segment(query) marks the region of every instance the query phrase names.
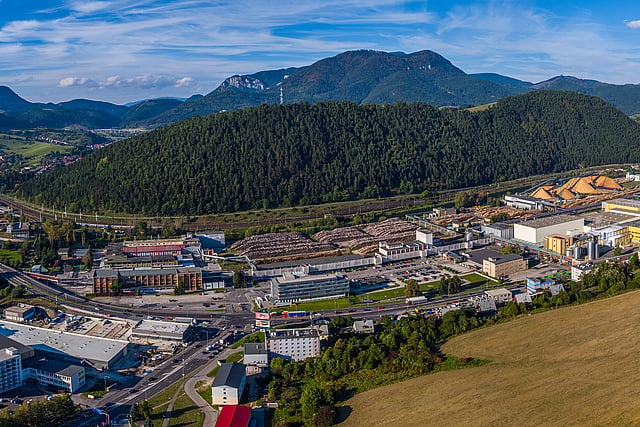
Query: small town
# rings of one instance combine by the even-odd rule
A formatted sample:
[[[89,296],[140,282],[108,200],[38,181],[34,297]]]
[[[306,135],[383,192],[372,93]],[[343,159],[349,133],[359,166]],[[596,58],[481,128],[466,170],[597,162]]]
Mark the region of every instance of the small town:
[[[640,11],[632,2],[456,1],[375,1],[215,2],[164,0],[56,0],[0,1],[0,427],[215,427],[640,426],[637,384],[640,312],[640,97],[638,74]]]
[[[2,405],[15,411],[25,402],[50,401],[67,393],[79,408],[84,408],[83,423],[106,421],[116,425],[150,418],[149,399],[165,389],[174,393],[160,417],[170,417],[180,393],[186,393],[204,413],[207,425],[222,425],[236,419],[263,425],[282,401],[274,389],[284,361],[300,362],[319,357],[341,337],[374,337],[384,326],[413,318],[448,320],[449,314],[462,312],[484,321],[569,302],[572,284],[596,277],[599,269],[637,269],[640,244],[640,201],[635,184],[640,178],[632,169],[614,172],[616,179],[603,175],[577,176],[561,184],[546,181],[523,194],[505,196],[498,207],[444,207],[372,223],[318,232],[312,236],[293,233],[259,234],[229,243],[223,231],[190,232],[180,236],[146,239],[132,235],[146,230],[126,230],[105,241],[100,228],[75,225],[61,220],[31,221],[11,206],[4,206],[2,259],[5,302],[0,330],[3,352]],[[169,388],[179,380],[185,380],[176,391]],[[590,298],[582,290],[576,298]]]

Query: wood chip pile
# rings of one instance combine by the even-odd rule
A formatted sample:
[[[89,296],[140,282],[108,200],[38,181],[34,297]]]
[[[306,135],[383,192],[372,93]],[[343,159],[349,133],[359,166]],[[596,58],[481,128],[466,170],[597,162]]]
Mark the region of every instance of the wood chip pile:
[[[317,241],[337,245],[344,248],[357,249],[369,246],[376,245],[381,241],[386,241],[389,243],[395,243],[415,240],[415,231],[421,227],[409,222],[395,218],[392,218],[381,222],[365,224],[354,226],[337,228],[333,230],[327,230],[319,232],[313,235],[312,238]]]
[[[337,248],[336,246],[328,243],[313,241],[303,234],[298,232],[286,232],[284,233],[272,233],[256,235],[237,241],[230,246],[231,250],[240,255],[245,255],[252,259],[259,259],[302,254],[310,254],[331,251]]]

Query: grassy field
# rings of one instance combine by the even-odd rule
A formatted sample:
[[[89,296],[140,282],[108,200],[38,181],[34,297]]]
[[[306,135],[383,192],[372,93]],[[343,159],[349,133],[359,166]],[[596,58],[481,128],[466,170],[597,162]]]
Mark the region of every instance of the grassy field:
[[[212,405],[212,391],[211,386],[212,382],[210,381],[202,380],[197,383],[195,387],[199,395],[204,399],[211,405]]]
[[[44,155],[57,151],[63,153],[67,153],[73,150],[73,146],[65,146],[43,142],[30,142],[25,138],[13,135],[0,134],[0,150],[11,153],[19,154],[25,158],[29,164],[37,164]]]
[[[475,331],[455,338],[442,347],[445,353],[463,357],[472,357],[491,360],[489,364],[477,368],[440,372],[362,393],[346,402],[351,412],[342,426],[374,425],[425,425],[425,419],[441,425],[530,425],[640,425],[640,389],[636,386],[640,380],[639,360],[640,346],[637,333],[640,322],[640,291],[604,300],[541,313]]]
[[[182,390],[173,407],[170,420],[168,426],[194,427],[199,427],[203,425],[205,415],[189,397],[186,393]]]
[[[484,104],[481,105],[469,108],[467,110],[472,112],[483,111],[488,109],[493,106],[497,104],[496,102],[492,103]]]

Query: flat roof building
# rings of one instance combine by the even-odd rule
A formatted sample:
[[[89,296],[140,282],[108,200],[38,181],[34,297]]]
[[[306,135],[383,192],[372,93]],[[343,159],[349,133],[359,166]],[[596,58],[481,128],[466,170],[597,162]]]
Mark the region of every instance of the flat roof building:
[[[42,386],[52,386],[73,393],[82,388],[86,383],[84,366],[75,365],[44,359],[30,359],[23,362],[23,379],[33,378]]]
[[[382,262],[398,261],[401,260],[422,257],[428,255],[428,243],[416,240],[416,241],[389,244],[385,241],[379,242],[378,253],[382,258]]]
[[[349,293],[349,281],[347,277],[343,275],[333,274],[315,275],[293,274],[286,274],[281,277],[271,278],[271,294],[273,303],[280,306],[317,299],[326,299],[337,298],[345,296]]]
[[[602,210],[606,212],[613,212],[636,216],[640,216],[640,197],[637,195],[633,195],[628,197],[610,200],[602,202]]]
[[[22,375],[22,365],[19,351],[14,347],[9,347],[0,349],[0,393],[14,389],[22,385],[23,378]]]
[[[122,250],[124,254],[132,256],[165,255],[176,255],[180,254],[182,249],[186,246],[182,239],[159,239],[155,240],[124,241]]]
[[[150,268],[159,268],[165,266],[175,266],[179,264],[178,259],[173,255],[162,255],[140,256],[133,256],[119,255],[113,254],[115,255],[105,255],[103,262],[103,268],[116,269],[130,269],[147,267]]]
[[[203,286],[203,274],[201,268],[191,267],[180,267],[178,268],[146,268],[122,270],[99,269],[94,271],[93,278],[94,293],[98,295],[110,294],[112,284],[117,283],[121,286],[121,292],[128,293],[132,293],[141,290],[173,291],[181,280],[185,292],[189,292],[202,290]]]
[[[271,357],[278,357],[290,359],[297,361],[305,360],[310,357],[317,357],[320,353],[320,338],[317,329],[275,329],[266,332],[268,336],[267,339],[267,347],[270,353]]]
[[[9,320],[20,322],[25,322],[33,319],[35,315],[35,307],[31,305],[25,304],[19,304],[18,306],[14,306],[10,307],[4,309],[4,317]]]
[[[244,363],[248,365],[264,366],[268,366],[268,353],[266,349],[266,344],[262,342],[257,343],[245,343],[243,348],[244,352]]]
[[[490,297],[498,304],[503,304],[507,303],[513,299],[512,292],[504,288],[498,288],[500,289],[495,289],[485,290],[485,294]]]
[[[584,232],[584,218],[562,214],[552,216],[514,223],[514,239],[521,240],[528,243],[542,245],[545,236],[556,235],[567,235]]]
[[[499,239],[508,240],[513,239],[513,224],[497,223],[490,224],[483,224],[480,229],[486,234],[484,235],[492,236]]]
[[[371,266],[375,264],[375,257],[364,257],[358,254],[352,254],[350,255],[318,258],[257,265],[250,272],[253,278],[279,277],[287,273],[305,274],[318,273],[356,268]]]
[[[49,355],[53,359],[61,361],[79,364],[84,361],[98,369],[109,369],[123,357],[127,354],[129,342],[125,341],[83,335],[6,322],[0,322],[0,335],[4,335],[22,344]]]
[[[495,257],[490,257],[484,260],[482,270],[486,274],[495,278],[505,278],[513,274],[526,269],[527,267],[527,262],[522,256],[514,254],[506,254]]]
[[[150,320],[144,319],[137,323],[132,330],[132,337],[151,341],[174,341],[182,343],[187,342],[193,336],[193,327],[188,323]]]
[[[555,285],[555,280],[551,279],[536,278],[532,278],[526,277],[526,289],[529,294],[533,295],[550,288],[553,285]]]

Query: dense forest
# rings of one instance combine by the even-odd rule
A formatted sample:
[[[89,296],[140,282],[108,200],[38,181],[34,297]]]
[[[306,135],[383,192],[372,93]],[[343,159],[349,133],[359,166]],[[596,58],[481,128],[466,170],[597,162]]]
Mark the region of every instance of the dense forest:
[[[639,161],[640,126],[600,98],[569,92],[538,91],[503,99],[487,110],[474,112],[461,109],[439,108],[420,103],[385,105],[325,102],[313,104],[264,105],[248,109],[191,118],[167,127],[123,141],[97,151],[71,166],[38,176],[20,185],[17,196],[46,205],[68,206],[69,210],[130,212],[157,215],[198,214],[337,201],[469,186],[536,174],[560,171],[601,164]]]

